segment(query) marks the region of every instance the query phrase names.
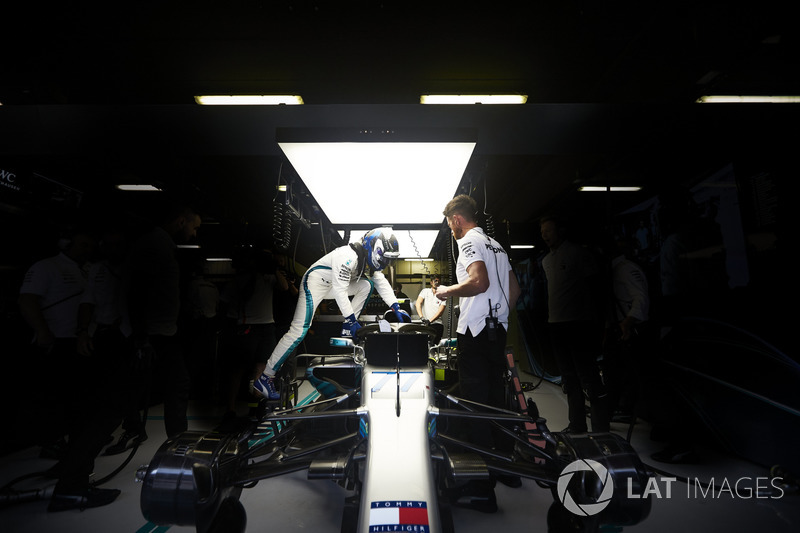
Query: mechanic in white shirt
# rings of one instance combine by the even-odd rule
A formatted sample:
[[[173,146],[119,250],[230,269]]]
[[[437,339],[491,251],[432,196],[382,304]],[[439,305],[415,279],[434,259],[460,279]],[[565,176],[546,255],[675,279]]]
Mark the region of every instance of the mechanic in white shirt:
[[[424,325],[430,325],[437,333],[437,342],[442,336],[444,328],[442,317],[446,307],[446,301],[438,299],[435,293],[440,285],[440,277],[437,274],[430,279],[430,287],[422,289],[415,303],[416,310]]]
[[[92,360],[78,353],[77,345],[79,305],[87,288],[87,265],[94,252],[96,240],[90,228],[73,229],[58,242],[61,252],[57,255],[37,262],[27,271],[21,287],[18,302],[21,314],[34,331],[34,343],[42,360],[36,362],[53,382],[48,384],[58,392],[58,398],[48,402],[46,416],[47,434],[59,434],[62,428],[68,437],[68,445],[62,437],[63,450],[58,456],[59,461],[51,471],[57,472],[58,480],[53,489],[47,511],[52,512],[96,507],[112,503],[120,494],[121,490],[92,487],[89,482],[95,458],[118,422],[106,408],[108,404],[97,388]]]
[[[475,222],[477,211],[475,200],[466,195],[459,195],[452,199],[445,208],[444,213],[459,251],[456,267],[457,284],[450,286],[439,286],[435,295],[442,300],[451,297],[460,297],[460,313],[457,327],[458,363],[460,396],[468,400],[491,406],[502,407],[506,406],[504,380],[507,370],[505,349],[510,309],[515,305],[521,291],[506,252],[496,240],[488,236]],[[496,438],[480,424],[472,424],[472,442],[490,448],[496,444]]]
[[[70,343],[74,345],[77,333],[78,308],[87,285],[87,263],[94,249],[95,239],[87,232],[79,231],[69,237],[62,239],[59,243],[61,250],[58,255],[38,261],[31,266],[26,273],[21,286],[18,302],[21,314],[34,331],[34,343],[41,348],[52,348],[57,339],[71,339]]]
[[[650,297],[647,277],[639,265],[627,257],[626,253],[631,253],[633,247],[627,242],[621,239],[610,239],[604,245],[604,252],[610,259],[612,292],[609,313],[606,322],[603,356],[603,379],[608,391],[608,413],[613,418],[618,409],[621,417],[632,417],[637,400],[645,394],[640,385],[640,377],[649,373],[642,368],[648,358],[649,322]]]

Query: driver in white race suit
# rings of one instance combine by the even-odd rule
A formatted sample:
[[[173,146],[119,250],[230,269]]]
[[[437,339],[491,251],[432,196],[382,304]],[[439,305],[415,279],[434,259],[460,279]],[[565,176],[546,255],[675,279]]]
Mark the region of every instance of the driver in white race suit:
[[[313,264],[302,277],[296,310],[289,330],[278,342],[261,376],[253,382],[255,390],[263,396],[271,400],[278,400],[280,395],[274,376],[307,334],[317,307],[323,299],[334,299],[345,320],[341,332],[341,336],[353,336],[361,326],[357,319],[374,289],[394,312],[399,322],[411,322],[410,316],[400,308],[392,287],[381,271],[399,256],[398,241],[389,228],[376,228],[366,233],[360,242],[336,248]]]

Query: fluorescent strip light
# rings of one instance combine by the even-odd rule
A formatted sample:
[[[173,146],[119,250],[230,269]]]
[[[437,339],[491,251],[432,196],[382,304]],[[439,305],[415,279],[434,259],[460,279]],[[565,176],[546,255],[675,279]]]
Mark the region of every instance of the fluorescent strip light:
[[[415,262],[432,262],[435,260],[431,258],[405,258],[404,261]]]
[[[635,186],[583,186],[579,188],[579,191],[584,192],[633,192],[641,190],[641,187]]]
[[[479,95],[466,95],[462,94],[452,95],[429,95],[421,95],[420,100],[420,104],[524,104],[527,100],[527,95],[511,94]]]
[[[179,245],[176,245],[177,248],[182,249],[199,249],[201,248],[200,245],[190,245],[183,244]]]
[[[115,187],[119,190],[126,191],[161,191],[161,189],[149,184],[120,184]]]
[[[532,244],[513,244],[509,246],[512,249],[533,249],[535,246]]]
[[[696,103],[800,103],[800,96],[756,96],[734,95],[705,95],[696,100]]]
[[[232,262],[232,258],[220,257],[211,257],[206,259],[207,262]]]
[[[304,103],[301,95],[201,95],[195,97],[196,103],[203,105],[300,105]]]
[[[399,258],[414,260],[420,260],[420,256],[425,257],[429,256],[440,230],[418,230],[396,229],[389,229],[397,238],[400,251]],[[349,243],[359,242],[363,236],[368,230],[351,230]],[[344,231],[339,231],[340,236],[343,236]]]
[[[475,146],[475,142],[279,142],[280,147],[331,223],[337,226],[411,224],[439,224],[443,221],[442,209],[447,200],[453,197],[462,178]]]

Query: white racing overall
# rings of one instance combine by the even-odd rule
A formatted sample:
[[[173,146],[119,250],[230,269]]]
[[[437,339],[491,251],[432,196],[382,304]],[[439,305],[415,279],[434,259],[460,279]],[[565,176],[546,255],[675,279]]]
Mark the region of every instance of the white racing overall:
[[[359,266],[358,254],[349,246],[342,246],[325,255],[311,266],[301,279],[297,305],[291,325],[286,334],[280,339],[267,363],[265,374],[274,375],[304,338],[311,324],[316,309],[323,299],[335,299],[344,319],[353,314],[358,317],[374,288],[390,308],[397,300],[390,284],[381,271],[375,271],[370,278],[363,275],[364,265]]]

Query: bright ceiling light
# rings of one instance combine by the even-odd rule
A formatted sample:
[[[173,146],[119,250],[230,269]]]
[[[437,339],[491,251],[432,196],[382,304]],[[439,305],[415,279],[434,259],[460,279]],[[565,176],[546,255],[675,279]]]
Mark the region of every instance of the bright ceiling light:
[[[583,186],[578,189],[582,192],[633,192],[641,190],[641,187],[637,186]]]
[[[478,95],[460,94],[448,95],[444,94],[429,94],[420,96],[420,104],[524,104],[527,100],[527,95],[511,94]]]
[[[800,96],[757,96],[735,95],[706,95],[697,99],[695,103],[800,103]]]
[[[532,244],[511,244],[510,247],[512,249],[533,249],[535,246]]]
[[[195,97],[196,103],[203,105],[300,105],[304,103],[301,95],[200,95]]]
[[[150,192],[157,191],[161,191],[161,189],[152,185],[148,184],[120,184],[115,187],[119,190],[124,191],[146,191]]]
[[[439,233],[439,230],[428,230],[390,229],[397,239],[400,252],[399,258],[411,260],[428,260],[434,244]],[[349,243],[359,242],[365,233],[370,230],[364,229],[354,230],[350,232]],[[344,235],[344,231],[339,231],[340,236]]]
[[[427,131],[361,133],[355,136],[344,134],[343,137],[362,138],[362,142],[354,142],[349,139],[309,142],[298,142],[303,133],[288,128],[284,133],[278,132],[278,144],[330,222],[336,226],[416,224],[440,225],[443,219],[442,210],[447,201],[453,197],[462,178],[475,146],[474,133],[461,130],[448,131],[449,140]]]

